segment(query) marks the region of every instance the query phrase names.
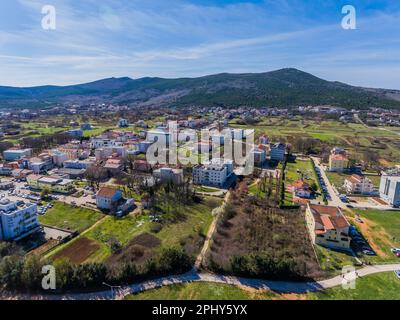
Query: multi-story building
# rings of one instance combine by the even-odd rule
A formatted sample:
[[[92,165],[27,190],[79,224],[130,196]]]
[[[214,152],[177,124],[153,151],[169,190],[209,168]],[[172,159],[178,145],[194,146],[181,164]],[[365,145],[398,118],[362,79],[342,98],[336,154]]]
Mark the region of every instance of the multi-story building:
[[[90,141],[90,147],[93,149],[103,148],[112,147],[122,147],[123,145],[124,144],[120,141],[116,141],[115,139],[103,138],[92,138]]]
[[[381,173],[382,174],[379,191],[381,199],[387,202],[391,205],[395,207],[400,207],[400,168],[394,168]]]
[[[219,159],[213,159],[212,161],[203,165],[200,165],[193,168],[193,183],[218,187],[223,187],[231,174],[233,174],[233,161],[226,161],[224,162]]]
[[[270,159],[273,161],[284,161],[286,153],[286,145],[282,143],[277,143],[275,144],[271,144],[270,147]]]
[[[356,175],[358,174],[354,174],[348,178],[346,178],[344,183],[344,187],[348,193],[353,194],[361,194],[368,195],[374,193],[374,186],[370,179],[364,176]]]
[[[161,182],[166,183],[170,182],[174,184],[179,184],[183,182],[183,170],[181,169],[176,169],[165,167],[153,171],[153,175],[155,178],[160,180]]]
[[[40,224],[38,220],[37,211],[37,205],[29,203],[21,202],[13,202],[8,199],[2,199],[0,202],[0,240],[13,240],[17,241],[33,233],[41,230]]]
[[[49,154],[47,153],[43,153],[36,157],[33,157],[23,161],[25,163],[24,166],[25,167],[37,174],[44,172],[46,172],[54,167],[53,161],[53,157]]]
[[[108,187],[102,187],[98,192],[96,196],[96,203],[98,208],[104,210],[110,210],[117,207],[119,202],[123,197],[122,191],[119,190],[114,188]]]
[[[129,123],[127,119],[120,119],[118,122],[117,126],[120,128],[122,128],[129,127]]]
[[[53,164],[58,167],[62,167],[64,162],[68,160],[68,156],[67,153],[60,151],[56,149],[54,149],[50,151],[50,155],[52,155],[53,159]]]
[[[31,157],[32,155],[32,149],[28,148],[26,149],[10,149],[3,152],[3,156],[4,160],[9,161],[13,161],[20,160],[27,157]]]
[[[60,177],[49,176],[45,176],[32,174],[27,177],[27,182],[30,187],[34,189],[42,190],[44,189],[48,189],[52,192],[62,193],[65,194],[72,193],[74,190],[73,180],[68,179],[64,179]]]
[[[78,139],[83,137],[84,134],[82,129],[71,129],[73,130],[68,130],[66,133],[70,136],[74,138],[78,138]]]
[[[13,169],[12,167],[7,165],[8,164],[0,164],[0,176],[10,176],[12,173]]]
[[[340,250],[350,250],[350,244],[351,238],[349,235],[349,229],[350,225],[340,209],[336,207],[308,204],[306,212],[306,223],[313,243],[319,245],[333,249]]]
[[[262,165],[266,160],[266,151],[262,149],[255,147],[251,152],[254,159],[254,163],[257,165]]]
[[[95,160],[87,159],[85,160],[68,160],[64,162],[64,168],[71,169],[87,169],[95,164]]]
[[[329,157],[329,171],[334,172],[342,172],[349,168],[349,160],[346,152],[343,148],[336,147],[331,150],[331,153]]]
[[[152,143],[159,141],[161,143],[166,143],[166,146],[169,146],[172,141],[172,138],[169,132],[163,129],[154,129],[156,130],[151,130],[147,132],[147,141],[149,141]]]

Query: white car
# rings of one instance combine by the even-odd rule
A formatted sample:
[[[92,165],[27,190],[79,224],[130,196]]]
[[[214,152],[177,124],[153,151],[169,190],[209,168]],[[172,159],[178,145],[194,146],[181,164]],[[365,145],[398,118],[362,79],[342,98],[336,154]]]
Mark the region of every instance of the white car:
[[[400,279],[400,270],[395,270],[394,272],[398,279]]]

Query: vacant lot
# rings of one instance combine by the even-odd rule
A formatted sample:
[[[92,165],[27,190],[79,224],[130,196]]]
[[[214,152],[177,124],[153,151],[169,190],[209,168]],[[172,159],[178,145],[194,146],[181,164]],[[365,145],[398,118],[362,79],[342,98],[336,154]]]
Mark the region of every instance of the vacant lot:
[[[134,261],[140,264],[163,248],[182,247],[190,255],[194,257],[200,252],[204,239],[204,234],[206,234],[212,219],[212,209],[221,204],[222,200],[218,198],[207,197],[200,202],[178,208],[172,209],[170,213],[162,215],[163,219],[161,223],[156,224],[151,221],[147,211],[137,216],[128,216],[121,218],[107,216],[94,227],[80,236],[88,239],[96,244],[95,250],[92,250],[83,262],[103,262],[112,263],[119,262]],[[179,219],[170,220],[176,210],[180,210]],[[74,240],[63,247],[62,252],[74,244]],[[51,256],[58,257],[58,249],[57,252],[53,252]]]
[[[365,260],[376,263],[384,261],[400,262],[400,258],[397,258],[390,250],[391,247],[400,247],[400,211],[384,211],[371,209],[369,210],[353,210],[361,216],[363,223],[356,222],[353,217],[349,217],[352,221],[362,233],[368,242],[379,256],[373,257],[364,257]]]
[[[263,200],[253,196],[249,196],[246,184],[242,182],[233,193],[231,199],[218,224],[217,231],[214,235],[212,244],[206,260],[206,267],[213,270],[237,275],[279,279],[319,277],[323,274],[320,269],[309,238],[305,223],[304,213],[299,210],[283,210],[267,206]]]
[[[80,207],[73,207],[69,205],[59,202],[55,202],[54,207],[47,211],[45,215],[39,217],[40,222],[43,224],[67,230],[74,231],[82,232],[91,226],[96,222],[104,216],[100,212]]]
[[[54,257],[56,259],[67,259],[73,263],[79,264],[84,262],[92,254],[97,250],[98,250],[99,246],[96,242],[85,237],[81,237],[73,242],[67,247],[57,253]]]

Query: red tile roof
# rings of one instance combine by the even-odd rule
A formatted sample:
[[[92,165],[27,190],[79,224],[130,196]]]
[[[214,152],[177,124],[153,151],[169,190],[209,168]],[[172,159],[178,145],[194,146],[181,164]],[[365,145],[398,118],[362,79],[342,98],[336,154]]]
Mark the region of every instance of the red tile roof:
[[[119,190],[109,187],[103,187],[98,191],[97,196],[109,198],[112,198]]]

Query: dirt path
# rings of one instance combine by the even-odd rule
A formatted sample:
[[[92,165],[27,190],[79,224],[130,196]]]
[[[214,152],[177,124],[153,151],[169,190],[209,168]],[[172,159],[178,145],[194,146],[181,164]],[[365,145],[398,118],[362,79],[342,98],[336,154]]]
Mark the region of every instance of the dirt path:
[[[201,251],[196,260],[195,264],[194,269],[197,270],[200,268],[204,258],[209,248],[214,233],[216,229],[217,223],[219,219],[220,215],[223,211],[228,201],[230,196],[230,192],[228,191],[221,206],[214,209],[213,213],[215,216],[209,228],[203,247]]]

